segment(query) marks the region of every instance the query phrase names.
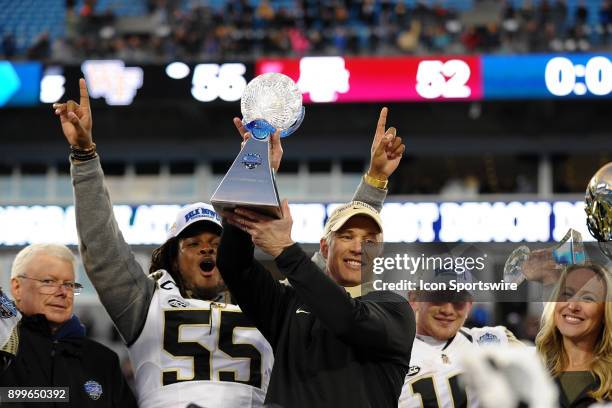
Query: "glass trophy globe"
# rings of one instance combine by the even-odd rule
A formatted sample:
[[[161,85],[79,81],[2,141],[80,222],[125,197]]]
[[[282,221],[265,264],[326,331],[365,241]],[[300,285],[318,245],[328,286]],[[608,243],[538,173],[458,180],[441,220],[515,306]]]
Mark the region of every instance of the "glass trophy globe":
[[[298,128],[303,120],[305,111],[302,105],[302,95],[296,83],[286,75],[278,73],[267,73],[258,76],[247,84],[241,100],[241,110],[243,117],[243,123],[246,129],[250,131],[254,138],[261,140],[266,139],[277,130],[280,130],[280,137],[287,137]]]
[[[507,259],[504,266],[503,278],[507,282],[519,284],[525,280],[525,277],[522,271],[523,265],[527,260],[531,251],[527,246],[521,245],[513,251]]]

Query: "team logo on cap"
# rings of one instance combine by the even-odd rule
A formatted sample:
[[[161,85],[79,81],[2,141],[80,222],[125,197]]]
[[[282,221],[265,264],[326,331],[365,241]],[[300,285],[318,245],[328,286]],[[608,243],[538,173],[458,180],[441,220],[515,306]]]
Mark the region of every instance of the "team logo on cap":
[[[480,344],[498,344],[500,343],[500,339],[495,335],[491,333],[487,332],[478,338],[477,343]]]
[[[3,294],[0,294],[0,318],[5,319],[11,318],[17,316],[17,311],[15,306],[13,302]]]
[[[191,211],[185,215],[185,223],[187,223],[194,219],[199,218],[207,218],[215,220],[219,222],[221,221],[217,214],[213,211],[209,209],[200,207],[195,209]]]
[[[257,167],[262,164],[262,159],[260,155],[255,153],[247,153],[249,154],[244,155],[242,159],[242,163],[246,168],[251,170]]]
[[[346,204],[336,208],[333,213],[338,213],[344,211],[348,209],[359,209],[364,208],[368,209],[373,212],[378,213],[378,212],[375,208],[368,204],[364,202],[360,201],[353,201]]]
[[[84,389],[85,391],[89,396],[92,400],[98,400],[102,394],[103,392],[102,387],[98,382],[91,380],[87,381],[84,385]]]

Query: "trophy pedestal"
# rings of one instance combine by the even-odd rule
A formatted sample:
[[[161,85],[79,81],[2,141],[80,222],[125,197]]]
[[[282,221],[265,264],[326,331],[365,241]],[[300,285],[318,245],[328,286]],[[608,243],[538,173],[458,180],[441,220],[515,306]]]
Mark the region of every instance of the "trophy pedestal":
[[[244,207],[263,214],[278,218],[282,217],[281,207],[274,175],[269,162],[269,139],[261,140],[250,138],[240,152],[211,198],[211,203],[216,211],[231,211],[237,207]]]

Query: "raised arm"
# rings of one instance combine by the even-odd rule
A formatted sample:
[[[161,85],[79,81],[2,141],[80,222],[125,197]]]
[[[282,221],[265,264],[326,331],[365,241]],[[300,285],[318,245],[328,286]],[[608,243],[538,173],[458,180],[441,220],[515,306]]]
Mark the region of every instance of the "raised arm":
[[[371,157],[369,169],[362,179],[354,195],[352,200],[365,202],[373,207],[379,212],[382,208],[383,204],[387,194],[387,183],[388,179],[398,167],[405,149],[401,137],[396,135],[396,129],[393,127],[386,129],[386,123],[388,110],[386,107],[381,110],[371,148]]]
[[[124,239],[115,219],[111,200],[104,182],[104,177],[99,158],[95,152],[95,145],[92,138],[92,118],[85,80],[80,79],[80,105],[71,100],[64,104],[54,104],[55,114],[59,116],[63,132],[72,149],[71,162],[71,173],[74,193],[76,220],[81,256],[88,276],[95,288],[101,301],[127,345],[135,341],[144,325],[155,287],[154,282],[147,278]]]
[[[249,235],[232,225],[225,222],[217,255],[217,266],[230,292],[241,308],[274,348],[277,340],[278,330],[281,326],[290,300],[292,289],[280,283],[258,262],[254,260],[254,247]],[[231,214],[223,213],[224,218],[231,217]]]
[[[386,129],[386,122],[388,110],[386,107],[381,110],[371,148],[371,158],[369,168],[367,172],[362,178],[354,194],[352,201],[361,201],[370,205],[380,212],[382,208],[388,192],[387,187],[387,183],[388,179],[397,168],[405,150],[405,146],[400,137],[396,135],[396,129],[393,127]],[[325,260],[320,251],[316,251],[310,259],[322,269],[325,269]]]

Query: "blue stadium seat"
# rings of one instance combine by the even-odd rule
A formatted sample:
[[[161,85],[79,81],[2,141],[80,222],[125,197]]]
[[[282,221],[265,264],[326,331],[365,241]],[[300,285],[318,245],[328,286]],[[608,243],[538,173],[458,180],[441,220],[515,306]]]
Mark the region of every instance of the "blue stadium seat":
[[[137,16],[146,14],[146,0],[98,0],[94,11],[101,14],[107,10],[112,10],[115,15],[122,16]],[[76,4],[77,11],[81,8],[84,2],[83,0],[79,0]]]
[[[49,31],[51,35],[52,40],[64,34],[65,0],[22,0],[18,1],[10,0],[0,0],[0,24],[2,35],[10,33],[15,34],[18,51],[21,52],[29,47],[39,34],[44,31]]]
[[[17,39],[18,51],[22,52],[30,46],[40,32],[47,30],[51,36],[51,40],[63,36],[65,32],[65,0],[0,0],[0,35],[4,36],[8,33],[13,33]],[[133,16],[144,15],[147,10],[146,0],[98,0],[95,7],[95,12],[102,13],[108,9],[119,16]],[[460,12],[472,9],[476,0],[426,0],[423,2],[430,6],[434,6],[440,4]],[[195,4],[207,5],[215,9],[221,9],[227,4],[227,0],[181,0],[181,8],[186,11],[190,10]],[[598,22],[598,12],[603,0],[585,0],[588,10],[588,25],[595,26]],[[568,12],[568,24],[573,24],[576,10],[581,0],[567,0]],[[294,8],[294,0],[269,0],[271,5],[277,9],[283,7],[289,9]],[[417,6],[418,0],[403,0],[408,7]],[[509,0],[517,9],[523,4],[524,0]],[[76,11],[80,10],[85,0],[78,0],[76,4]],[[250,4],[255,7],[259,4],[259,0],[249,0]],[[532,0],[534,7],[538,7],[542,0]],[[550,0],[551,5],[555,0]]]
[[[181,0],[181,7],[184,11],[188,11],[193,8],[194,5],[206,5],[214,9],[219,9],[224,7],[228,2],[224,0],[202,0],[198,1],[190,0]],[[460,11],[468,10],[473,7],[473,0],[448,0],[443,2],[444,5],[449,8]],[[294,0],[269,0],[269,3],[276,9],[283,7],[287,9],[292,9],[295,4]],[[417,0],[405,0],[405,4],[409,7],[413,7],[417,5]],[[440,0],[426,0],[425,3],[431,6],[440,4]],[[260,2],[255,0],[250,0],[249,3],[255,8]]]
[[[602,3],[602,0],[585,0],[585,4],[587,8],[588,12],[588,25],[595,26],[598,22],[598,17],[599,9]],[[568,11],[568,24],[573,24],[575,15],[576,9],[580,3],[580,0],[566,0]],[[525,0],[508,0],[517,8],[522,6]],[[531,0],[532,4],[536,8],[541,4],[541,0]],[[556,0],[549,0],[549,4],[554,4]]]
[[[52,40],[65,35],[65,0],[0,0],[0,33],[3,37],[6,33],[13,33],[16,37],[18,52],[22,52],[29,47],[40,33],[44,31],[49,31]],[[96,5],[95,12],[103,12],[110,9],[116,14],[122,16],[134,16],[146,14],[146,0],[99,0]],[[79,0],[76,5],[76,11],[80,10],[83,4],[83,0]]]

